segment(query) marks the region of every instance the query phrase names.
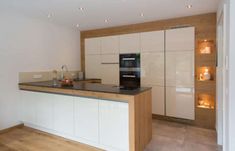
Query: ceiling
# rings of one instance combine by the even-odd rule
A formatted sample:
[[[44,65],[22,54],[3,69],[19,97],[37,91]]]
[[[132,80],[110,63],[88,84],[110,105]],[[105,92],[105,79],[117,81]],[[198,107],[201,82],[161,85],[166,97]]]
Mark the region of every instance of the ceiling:
[[[32,17],[45,19],[63,25],[81,30],[95,29],[108,27],[138,23],[172,18],[201,14],[213,12],[216,12],[218,6],[219,0],[0,0],[0,11],[8,10],[9,11],[15,11]],[[192,5],[192,8],[187,8],[187,5]]]

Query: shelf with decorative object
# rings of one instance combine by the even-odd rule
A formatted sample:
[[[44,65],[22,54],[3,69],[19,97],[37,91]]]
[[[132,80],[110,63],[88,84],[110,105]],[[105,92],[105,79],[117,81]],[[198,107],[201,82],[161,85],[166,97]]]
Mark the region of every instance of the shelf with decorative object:
[[[198,54],[201,55],[211,55],[215,54],[215,45],[213,40],[209,40],[205,39],[206,40],[199,40],[198,43]]]
[[[215,67],[212,67],[205,66],[201,67],[197,67],[197,81],[202,81],[200,82],[205,81],[214,81],[215,79]]]
[[[214,96],[210,94],[206,93],[199,93],[199,95],[198,93],[196,97],[197,97],[196,101],[197,99],[197,107],[199,108],[210,109],[214,109],[215,107],[215,103]]]

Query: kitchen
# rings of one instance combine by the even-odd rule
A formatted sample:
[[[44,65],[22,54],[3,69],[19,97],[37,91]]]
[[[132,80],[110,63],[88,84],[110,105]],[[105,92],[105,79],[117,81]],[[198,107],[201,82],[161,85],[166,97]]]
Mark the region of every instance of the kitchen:
[[[2,92],[0,114],[0,150],[35,150],[65,150],[74,148],[69,150],[130,150],[135,151],[150,150],[194,150],[229,150],[232,146],[228,138],[226,120],[227,110],[222,110],[225,105],[220,97],[224,95],[220,89],[227,86],[222,84],[223,77],[218,70],[221,65],[223,71],[223,62],[220,52],[224,50],[221,43],[220,24],[221,17],[227,18],[224,14],[227,10],[221,6],[223,2],[212,2],[208,0],[207,8],[202,8],[199,2],[190,1],[180,3],[173,11],[183,13],[179,15],[171,13],[162,14],[162,18],[147,14],[155,9],[150,4],[157,6],[160,2],[147,1],[149,2],[138,1],[137,6],[145,6],[141,12],[136,8],[128,10],[129,16],[115,18],[115,10],[126,4],[123,10],[127,11],[134,2],[130,1],[93,3],[78,1],[67,2],[63,1],[39,2],[35,4],[27,0],[20,3],[15,1],[10,2],[4,1],[1,6],[1,17],[3,22],[1,31],[1,65],[3,70],[1,74]],[[99,12],[103,5],[109,5],[113,10],[113,14],[109,11],[109,18],[103,18],[103,22],[99,22],[101,16],[109,10]],[[167,1],[162,4],[166,9],[169,3]],[[86,16],[86,23],[75,19],[78,18],[82,20]],[[132,16],[134,12],[139,12],[136,18]],[[61,148],[56,145],[53,141],[62,144]],[[75,144],[66,144],[67,141]],[[94,13],[96,9],[98,18]],[[120,22],[115,24],[115,19]],[[164,11],[159,9],[159,13]],[[47,139],[51,141],[42,141]]]

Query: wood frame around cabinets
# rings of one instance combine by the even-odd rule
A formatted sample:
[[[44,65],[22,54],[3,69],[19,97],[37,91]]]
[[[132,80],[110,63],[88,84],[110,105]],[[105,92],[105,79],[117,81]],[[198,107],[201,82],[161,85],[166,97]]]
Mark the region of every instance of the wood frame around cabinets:
[[[208,62],[207,59],[203,61],[198,53],[198,41],[204,40],[206,39],[211,40],[215,42],[216,40],[216,13],[208,13],[210,14],[205,14],[193,16],[179,18],[164,20],[135,24],[108,28],[91,30],[85,31],[81,31],[81,68],[85,73],[85,38],[99,37],[106,36],[126,34],[142,32],[161,30],[165,30],[174,27],[179,26],[194,26],[196,30],[195,37],[195,43],[196,47],[195,52],[195,94],[197,94],[199,90],[204,89],[208,90],[212,88],[215,90],[216,84],[216,74],[212,86],[207,87],[203,87],[201,83],[197,81],[196,72],[197,74],[197,66],[200,64],[204,64],[203,62]],[[195,121],[186,121],[188,123],[202,127],[214,129],[215,127],[215,111],[209,110],[208,112],[197,108],[197,104],[196,95],[195,96]],[[211,60],[210,62],[215,68],[216,60],[216,47],[214,47],[213,54],[209,59]],[[214,90],[213,92],[214,96],[215,94]],[[172,119],[171,117],[166,119]]]

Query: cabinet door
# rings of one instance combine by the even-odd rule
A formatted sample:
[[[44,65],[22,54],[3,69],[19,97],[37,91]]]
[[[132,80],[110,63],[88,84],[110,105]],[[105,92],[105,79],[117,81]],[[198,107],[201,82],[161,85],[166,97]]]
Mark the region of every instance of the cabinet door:
[[[152,32],[145,32],[141,33],[141,52],[164,52],[164,44],[165,46],[164,37],[164,31],[154,31]]]
[[[164,52],[160,52],[158,53],[141,53],[141,84],[144,85],[153,85],[164,86]]]
[[[109,146],[118,150],[125,150],[125,151],[129,150],[129,126],[128,121],[129,123],[128,116],[128,104],[126,103],[117,102],[101,100],[99,104],[99,117],[100,121],[99,123],[100,139],[100,143],[103,145]]]
[[[194,51],[190,51],[188,52],[167,52],[166,55],[166,86],[173,86],[194,87]]]
[[[194,95],[194,88],[184,87],[166,87],[166,115],[169,116],[173,117],[186,119],[193,120],[195,119],[195,114]]]
[[[59,132],[63,134],[72,135],[74,134],[74,101],[74,97],[70,96],[58,95],[54,95],[54,129]]]
[[[101,80],[102,84],[108,84],[115,85],[119,85],[119,64],[102,64],[101,69]]]
[[[161,115],[165,115],[165,95],[164,90],[165,92],[165,87],[163,86],[149,86],[152,87],[152,113],[155,114]]]
[[[98,113],[99,115],[98,108],[98,101],[97,99],[93,99],[78,97],[76,97],[75,100],[75,135],[80,138],[93,142],[95,142],[97,143],[99,139],[98,125]]]
[[[88,38],[90,39],[85,39],[85,54],[87,55],[96,54],[100,54],[101,52],[101,38]]]
[[[86,78],[91,78],[100,79],[101,77],[101,69],[100,71],[101,65],[101,56],[99,55],[86,55],[85,58],[85,68]]]
[[[37,104],[36,116],[37,118],[37,125],[48,129],[53,129],[53,104],[54,98],[53,94],[41,93],[39,93],[39,98],[36,100],[38,101]]]
[[[120,38],[120,53],[140,53],[140,34],[138,33],[134,34],[121,35]]]
[[[21,97],[23,105],[22,108],[23,115],[22,116],[22,121],[25,123],[36,125],[36,115],[37,101],[38,103],[37,99],[39,98],[38,93],[25,91],[21,91]]]
[[[119,55],[117,54],[113,55],[101,55],[101,76],[102,84],[108,84],[119,85]]]
[[[188,27],[186,28],[182,28],[166,30],[166,51],[191,51],[195,50],[195,44],[194,46],[195,40],[195,28],[193,27]]]
[[[109,36],[105,37],[102,37],[101,40],[101,54],[119,54],[119,36]]]

